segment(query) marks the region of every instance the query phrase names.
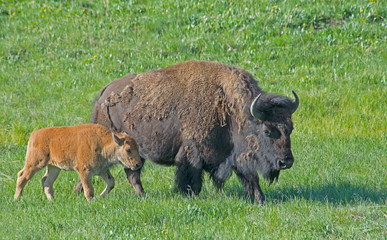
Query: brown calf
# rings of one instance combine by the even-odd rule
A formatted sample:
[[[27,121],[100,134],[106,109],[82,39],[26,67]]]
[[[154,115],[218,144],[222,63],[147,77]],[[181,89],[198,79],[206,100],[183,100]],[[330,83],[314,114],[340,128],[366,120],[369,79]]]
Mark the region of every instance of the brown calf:
[[[95,124],[86,124],[82,125],[67,127],[53,127],[36,130],[32,132],[28,143],[25,166],[18,174],[16,190],[14,198],[18,200],[28,180],[30,180],[36,172],[47,166],[47,170],[42,180],[42,184],[46,195],[49,200],[53,200],[53,184],[61,170],[70,170],[77,171],[83,184],[85,197],[89,201],[94,195],[94,190],[92,184],[92,179],[93,175],[98,175],[102,177],[107,185],[101,194],[102,197],[112,190],[114,186],[114,179],[109,170],[113,164],[121,163],[126,167],[135,170],[142,167],[142,161],[139,154],[138,146],[132,138],[125,134],[121,134],[115,135],[102,126]]]

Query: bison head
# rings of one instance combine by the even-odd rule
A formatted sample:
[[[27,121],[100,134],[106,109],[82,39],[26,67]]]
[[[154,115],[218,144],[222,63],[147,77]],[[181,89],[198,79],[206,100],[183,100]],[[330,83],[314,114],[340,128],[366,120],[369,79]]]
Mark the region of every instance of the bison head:
[[[246,138],[247,142],[248,150],[243,156],[250,163],[254,163],[254,168],[259,170],[263,175],[267,179],[271,182],[278,179],[280,170],[291,168],[294,162],[294,158],[291,149],[291,144],[290,135],[293,129],[293,124],[290,116],[295,112],[299,104],[299,100],[297,94],[293,91],[295,101],[290,100],[289,98],[270,94],[260,94],[255,98],[250,107],[250,111],[253,121],[249,121],[250,125]],[[252,169],[250,164],[248,164],[250,169]]]

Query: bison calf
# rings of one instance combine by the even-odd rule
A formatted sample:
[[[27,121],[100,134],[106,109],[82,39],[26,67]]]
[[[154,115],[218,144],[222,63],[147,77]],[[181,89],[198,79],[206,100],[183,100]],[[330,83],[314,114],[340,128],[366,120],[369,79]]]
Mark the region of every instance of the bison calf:
[[[114,179],[109,170],[113,164],[121,163],[126,167],[135,170],[139,169],[142,165],[142,161],[140,157],[137,144],[132,138],[125,134],[121,134],[115,135],[102,126],[95,124],[86,124],[82,125],[67,127],[54,127],[41,129],[33,131],[31,135],[28,143],[25,166],[18,174],[16,190],[14,198],[18,200],[28,180],[30,180],[37,171],[47,166],[47,170],[42,180],[43,189],[49,201],[53,199],[53,184],[57,177],[61,169],[66,170],[73,170],[77,171],[83,184],[85,197],[89,201],[94,195],[94,190],[92,184],[92,179],[93,175],[98,175],[102,177],[107,185],[101,194],[101,196],[105,195],[113,189],[114,185]]]

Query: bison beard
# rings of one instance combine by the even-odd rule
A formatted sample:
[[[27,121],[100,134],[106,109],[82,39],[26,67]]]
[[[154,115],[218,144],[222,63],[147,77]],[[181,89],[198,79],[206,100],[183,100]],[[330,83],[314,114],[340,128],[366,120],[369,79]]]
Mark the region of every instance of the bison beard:
[[[191,61],[141,74],[132,74],[112,82],[103,89],[93,108],[92,122],[100,124],[115,131],[127,132],[139,144],[141,157],[156,163],[166,165],[176,165],[176,185],[181,192],[199,194],[202,186],[203,171],[207,171],[217,187],[221,188],[233,171],[237,174],[247,194],[261,203],[265,200],[259,185],[258,171],[271,182],[277,180],[280,170],[292,167],[293,157],[290,147],[290,135],[292,131],[291,115],[298,108],[298,97],[294,94],[297,102],[292,102],[289,98],[265,93],[257,86],[256,80],[245,70],[213,62]],[[141,169],[137,171],[125,170],[128,180],[138,193],[143,192],[140,176]],[[82,186],[78,185],[77,190]]]

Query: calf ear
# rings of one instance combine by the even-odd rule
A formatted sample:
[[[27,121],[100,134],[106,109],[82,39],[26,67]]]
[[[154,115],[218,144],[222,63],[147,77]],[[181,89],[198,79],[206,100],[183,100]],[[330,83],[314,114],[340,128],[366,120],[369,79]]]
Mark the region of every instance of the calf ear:
[[[120,146],[122,146],[125,140],[120,138],[113,133],[112,134],[113,138],[116,143]]]

